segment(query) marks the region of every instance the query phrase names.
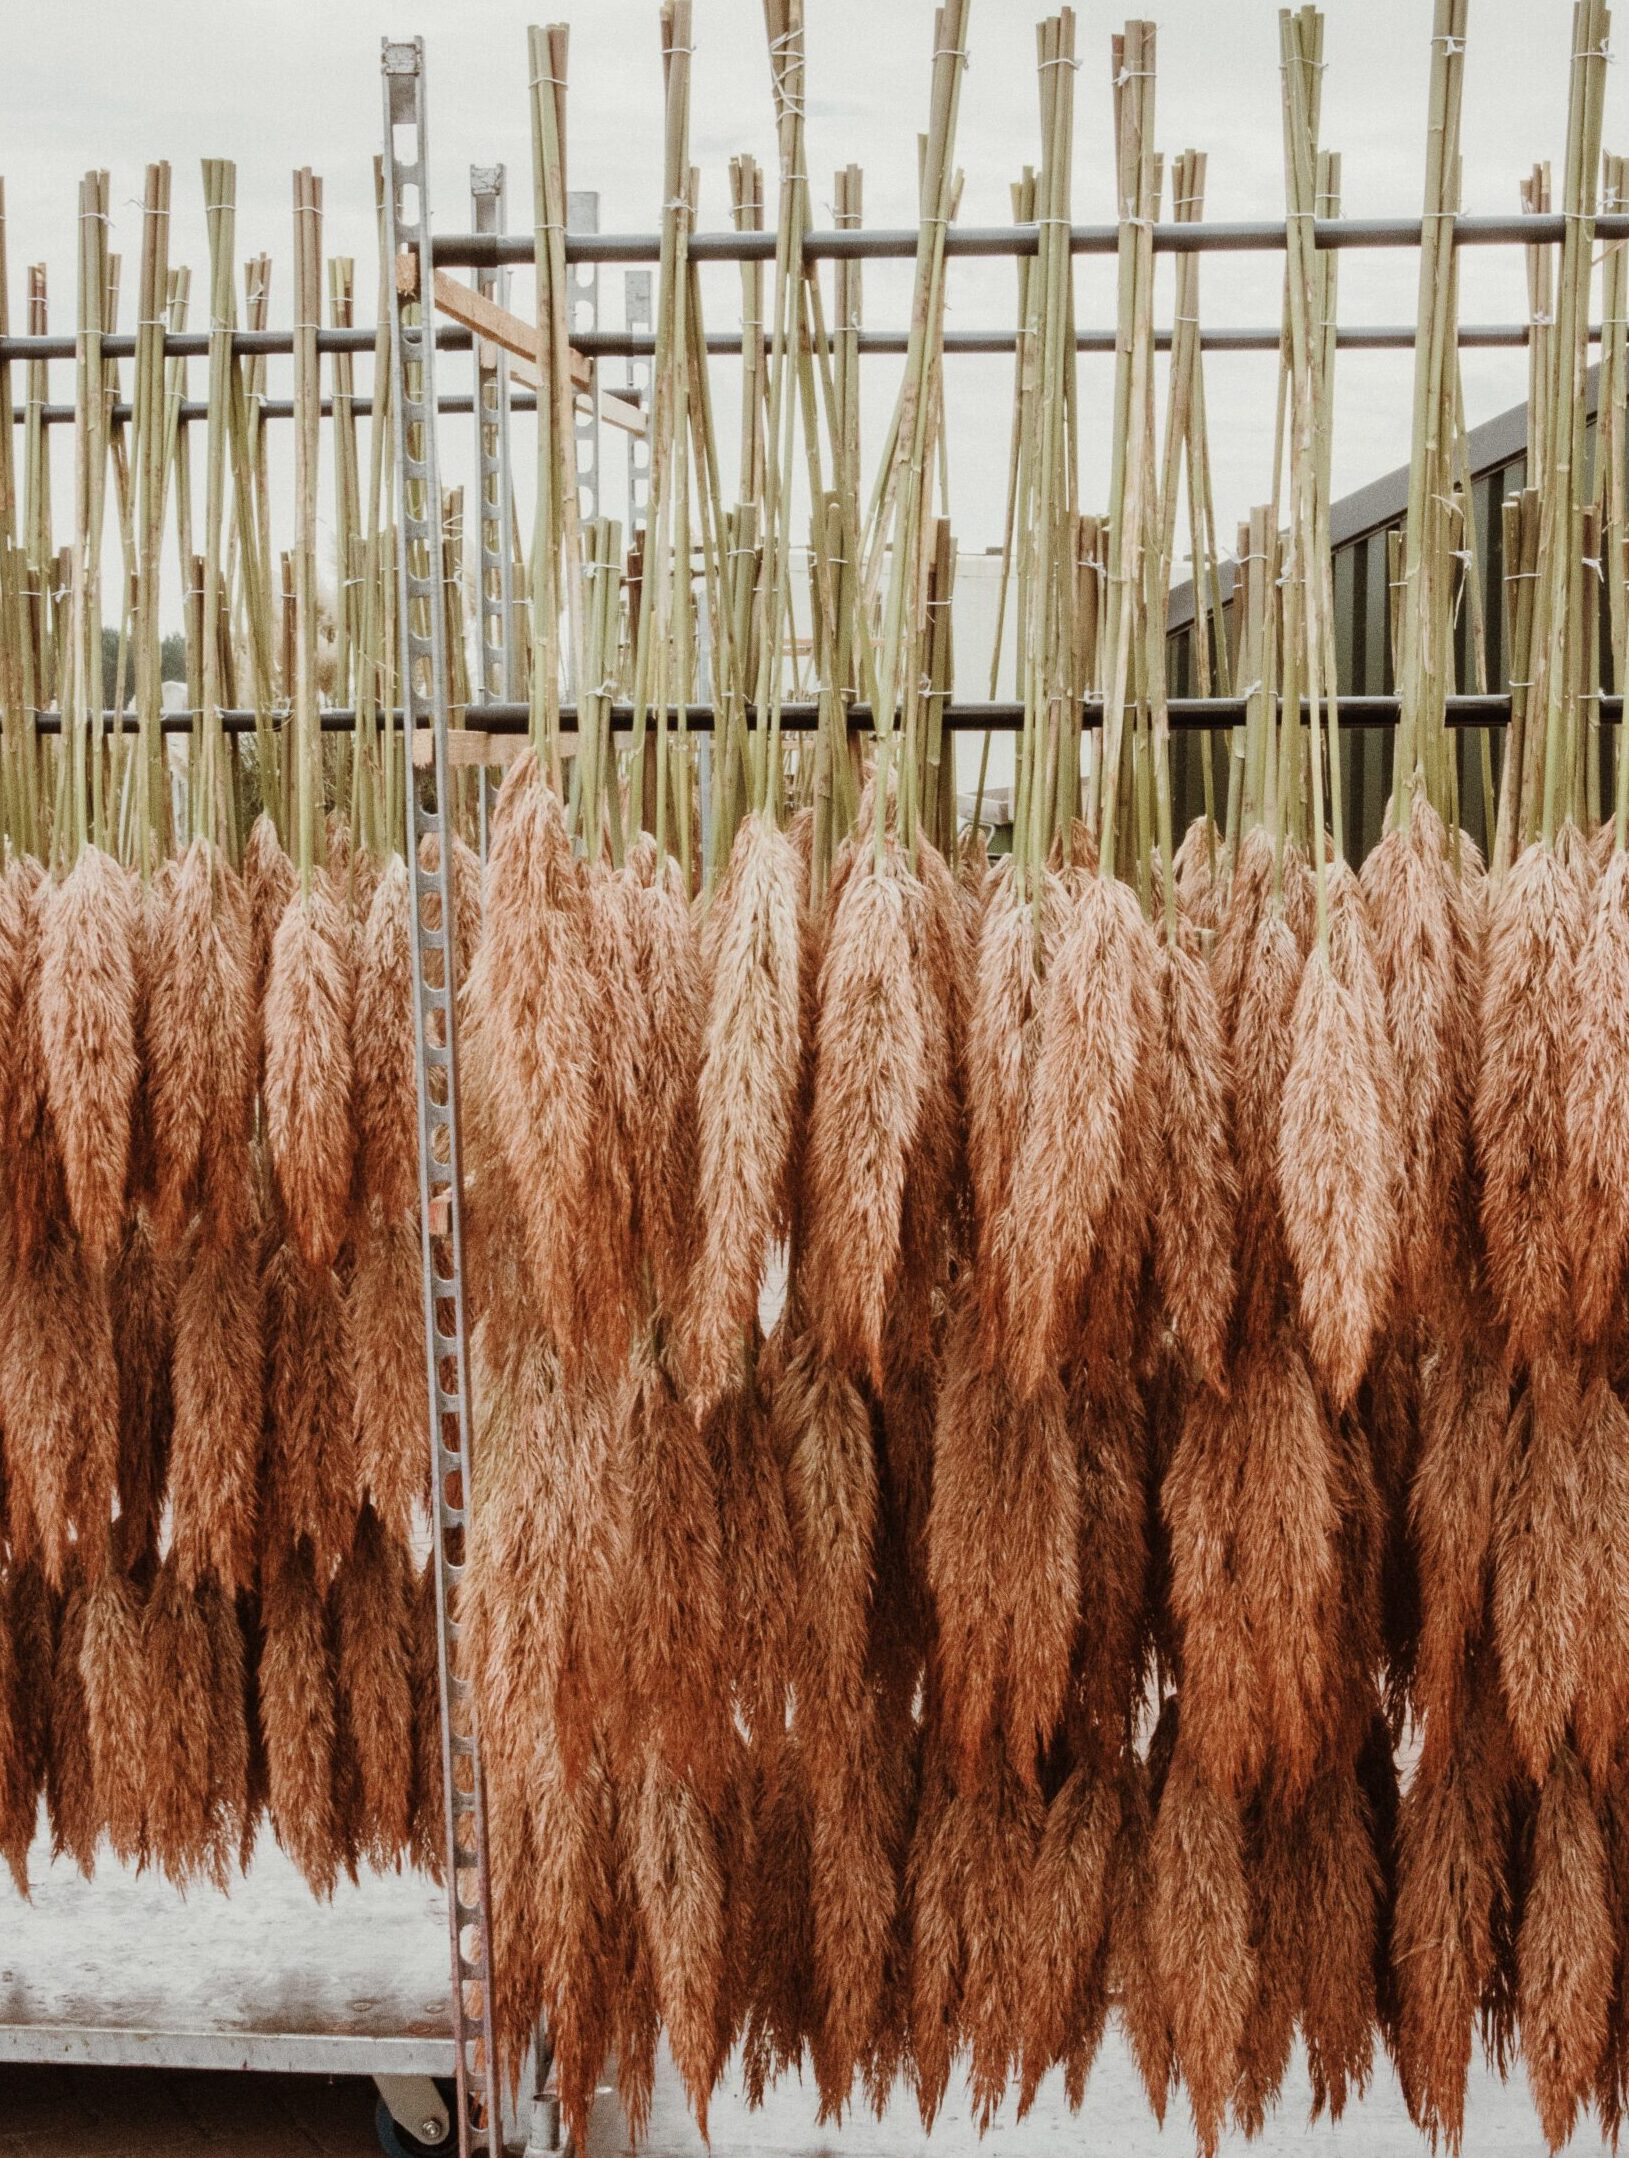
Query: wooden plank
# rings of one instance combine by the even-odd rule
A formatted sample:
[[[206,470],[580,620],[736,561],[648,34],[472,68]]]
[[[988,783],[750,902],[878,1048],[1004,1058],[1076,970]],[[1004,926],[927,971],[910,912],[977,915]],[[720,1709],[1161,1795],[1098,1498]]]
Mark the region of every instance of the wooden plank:
[[[512,378],[521,386],[537,392],[540,384],[536,366],[536,330],[530,323],[444,271],[434,273],[434,296],[436,308],[477,336],[510,354]],[[573,348],[570,357],[573,390],[578,396],[595,400],[600,419],[633,435],[647,433],[647,418],[642,408],[608,392],[596,389],[594,363]]]
[[[472,727],[461,726],[448,729],[449,762],[452,767],[506,766],[528,746],[529,737],[526,733],[494,734]],[[428,727],[413,730],[412,760],[415,767],[428,769],[433,761],[433,733]],[[574,729],[561,733],[562,753],[569,755],[574,752],[576,739]]]

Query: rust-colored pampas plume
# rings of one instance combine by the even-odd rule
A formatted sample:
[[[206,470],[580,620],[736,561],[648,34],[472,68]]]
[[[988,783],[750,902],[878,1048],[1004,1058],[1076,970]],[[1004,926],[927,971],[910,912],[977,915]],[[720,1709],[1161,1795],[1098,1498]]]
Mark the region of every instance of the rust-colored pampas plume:
[[[810,1860],[818,2039],[813,2048],[822,2120],[839,2118],[875,2034],[883,2007],[886,1968],[899,1890],[892,1853],[902,1825],[894,1821],[874,1698],[867,1696],[843,1757],[812,1764]]]
[[[1629,1411],[1603,1375],[1594,1376],[1584,1391],[1577,1444],[1583,1597],[1577,1689],[1573,1713],[1574,1743],[1595,1791],[1602,1791],[1629,1725]]]
[[[1234,2122],[1247,2138],[1259,2135],[1278,2100],[1292,2048],[1296,2018],[1303,1999],[1306,1951],[1301,1932],[1297,1872],[1298,1814],[1268,1784],[1246,1815],[1246,1858],[1252,1910],[1251,1945],[1256,1983],[1240,2044],[1238,2076],[1233,2098]]]
[[[535,1334],[500,1340],[475,1392],[484,1414],[477,1451],[464,1591],[484,1615],[480,1627],[473,1623],[469,1674],[477,1687],[482,1731],[512,1728],[524,1738],[541,1714],[549,1719],[568,1783],[584,1770],[612,1676],[604,1667],[605,1655],[622,1634],[614,1619],[617,1592],[606,1485],[613,1444],[611,1407],[602,1389],[586,1378],[568,1390],[549,1344]],[[551,1566],[540,1570],[527,1555],[546,1550],[554,1554]]]
[[[60,1151],[50,1114],[40,1016],[40,921],[47,890],[39,863],[30,857],[11,860],[0,877],[0,1035],[7,1047],[0,1059],[0,1140],[7,1168],[0,1197],[11,1225],[16,1260],[31,1261],[51,1228],[66,1212]]]
[[[1629,1242],[1629,1154],[1622,1137],[1629,1112],[1629,854],[1614,853],[1594,895],[1590,918],[1574,964],[1564,1072],[1565,1227],[1568,1232],[1574,1294],[1573,1308],[1581,1340],[1593,1343],[1616,1315]]]
[[[20,1895],[28,1897],[27,1859],[37,1819],[38,1783],[29,1757],[28,1726],[31,1711],[22,1691],[30,1676],[19,1651],[11,1606],[13,1584],[8,1581],[0,1592],[0,1849]]]
[[[1313,2091],[1313,2113],[1339,2120],[1351,2095],[1363,2096],[1373,2069],[1376,1941],[1381,1884],[1364,1794],[1351,1766],[1326,1768],[1310,1785],[1299,1812],[1295,1854],[1303,1942],[1300,2017]]]
[[[251,1855],[256,1823],[250,1789],[250,1729],[246,1645],[236,1597],[212,1578],[200,1583],[196,1592],[202,1607],[210,1641],[208,1764],[209,1792],[205,1865],[215,1887],[225,1890],[234,1861],[246,1870]]]
[[[1231,1039],[1235,1029],[1240,998],[1251,962],[1251,952],[1275,882],[1275,854],[1272,839],[1265,827],[1257,826],[1244,835],[1226,892],[1211,960],[1223,1025]]]
[[[355,1263],[346,1290],[346,1335],[355,1391],[355,1441],[360,1486],[392,1536],[405,1540],[412,1532],[416,1504],[429,1500],[430,1454],[421,1234],[413,1215],[391,1222],[376,1208],[369,1211],[355,1240]]]
[[[922,1012],[924,1055],[921,1115],[906,1171],[896,1292],[889,1312],[887,1358],[892,1375],[907,1363],[924,1364],[935,1358],[935,1324],[951,1262],[966,1256],[970,1225],[966,1171],[965,1066],[972,951],[963,900],[947,862],[925,841],[919,848],[916,881],[907,885],[911,964]]]
[[[340,1864],[339,1838],[333,1803],[336,1726],[334,1675],[330,1656],[324,1602],[308,1554],[299,1546],[269,1556],[263,1570],[261,1598],[262,1644],[258,1668],[258,1704],[268,1783],[268,1811],[277,1840],[319,1897],[332,1894]]]
[[[1412,2120],[1457,2155],[1463,2140],[1465,2097],[1475,2017],[1494,1962],[1493,1911],[1503,1852],[1507,1745],[1495,1685],[1484,1670],[1475,1681],[1458,1748],[1420,1762],[1400,1805],[1392,1918],[1391,1965],[1399,1995],[1395,2050],[1399,2075]]]
[[[583,865],[588,966],[593,988],[592,1019],[596,1123],[593,1173],[578,1248],[578,1333],[596,1347],[603,1368],[615,1371],[626,1358],[639,1306],[634,1180],[635,1131],[642,1112],[640,1086],[650,1025],[635,958],[633,926],[635,888],[631,875],[602,862]]]
[[[765,819],[746,818],[735,840],[730,868],[706,923],[704,949],[708,986],[698,1098],[697,1196],[699,1241],[689,1293],[690,1358],[698,1407],[709,1407],[739,1375],[742,1337],[754,1320],[768,1250],[783,1215],[800,1068],[799,865],[792,845]]]
[[[1293,1044],[1293,1018],[1304,967],[1293,937],[1280,914],[1264,902],[1258,911],[1238,985],[1231,1039],[1234,1089],[1235,1145],[1240,1197],[1240,1334],[1245,1340],[1276,1323],[1286,1300],[1287,1259],[1279,1193],[1280,1126]]]
[[[56,1588],[65,1582],[72,1529],[82,1526],[81,1559],[88,1575],[102,1566],[119,1460],[119,1387],[106,1276],[88,1271],[75,1240],[61,1232],[40,1249],[31,1263],[10,1268],[4,1287],[4,1324],[0,1328],[0,1430],[4,1431],[5,1490],[10,1542],[19,1558],[37,1554],[47,1579]]]
[[[262,811],[251,828],[243,854],[243,876],[249,900],[256,981],[263,993],[269,972],[274,939],[289,902],[299,886],[296,868],[279,840],[272,819]]]
[[[1149,1573],[1147,1426],[1141,1391],[1124,1367],[1105,1369],[1095,1385],[1084,1367],[1077,1367],[1067,1413],[1078,1451],[1080,1494],[1079,1577],[1082,1595],[1082,1621],[1072,1681],[1078,1705],[1112,1746],[1134,1718],[1143,1683]]]
[[[922,1116],[927,1038],[912,962],[907,909],[913,904],[902,861],[891,856],[879,869],[867,858],[847,878],[829,926],[821,969],[813,1087],[805,1162],[805,1276],[811,1311],[825,1352],[838,1366],[863,1369],[881,1386],[884,1324],[898,1272],[907,1163]]]
[[[411,897],[407,865],[401,854],[393,854],[381,875],[359,943],[353,1035],[356,1120],[363,1195],[391,1226],[411,1216],[419,1196],[416,1062],[411,945]]]
[[[110,854],[88,846],[62,883],[45,891],[39,930],[39,1020],[51,1117],[61,1151],[69,1210],[91,1266],[101,1268],[113,1261],[123,1233],[133,1120],[138,1083],[136,946],[140,931],[139,897],[133,879]]]
[[[1022,1780],[1002,1749],[995,1749],[973,1783],[957,1790],[950,1804],[952,1842],[959,1852],[963,1962],[960,2009],[961,2034],[969,2049],[969,2097],[980,2133],[986,2132],[1005,2095],[1009,2074],[1019,2058],[1024,2033],[1026,1968],[1024,1954],[1029,1887],[1046,1816],[1039,1794]]]
[[[354,978],[349,924],[320,881],[306,898],[296,894],[288,904],[274,938],[264,1004],[264,1107],[267,1144],[290,1234],[311,1268],[332,1267],[345,1236],[351,1206],[356,1140],[351,1042]]]
[[[1235,1295],[1234,1261],[1238,1196],[1229,1135],[1230,1100],[1229,1055],[1212,977],[1205,964],[1178,945],[1161,951],[1160,980],[1164,1026],[1160,1107],[1161,1139],[1154,1235],[1156,1277],[1172,1329],[1199,1377],[1213,1389],[1224,1391],[1227,1343]]]
[[[1442,823],[1422,790],[1415,796],[1407,829],[1391,829],[1363,862],[1360,879],[1399,1082],[1398,1256],[1401,1280],[1415,1298],[1426,1290],[1441,1261],[1442,1227],[1463,1162],[1469,1104],[1464,1079],[1463,1013],[1455,943],[1450,869]]]
[[[1048,1739],[1064,1702],[1079,1607],[1079,1463],[1058,1378],[1047,1375],[1032,1402],[1019,1404],[1003,1370],[987,1366],[979,1351],[977,1311],[964,1298],[952,1318],[936,1424],[933,1493],[928,1532],[928,1570],[938,1619],[938,1672],[944,1695],[944,1725],[964,1774],[974,1771],[999,1715],[1021,1775],[1034,1777],[1034,1750]]]
[[[110,1284],[109,1299],[119,1396],[118,1504],[126,1550],[132,1558],[157,1551],[173,1423],[171,1379],[175,1278],[172,1264],[157,1257],[143,1219],[132,1218]]]
[[[1534,1825],[1529,1876],[1518,1941],[1519,2008],[1523,2057],[1548,2146],[1555,2152],[1569,2139],[1580,2107],[1590,2094],[1605,2042],[1615,1949],[1604,1844],[1585,1776],[1570,1748],[1557,1751],[1540,1794]]]
[[[673,2056],[704,2140],[715,2052],[718,1993],[724,1958],[724,1882],[715,1827],[689,1779],[672,1774],[654,1751],[648,1754],[637,1792],[634,1867],[657,1995]]]
[[[412,1574],[406,1548],[386,1532],[371,1507],[364,1506],[358,1521],[355,1540],[330,1589],[339,1747],[353,1789],[346,1821],[349,1845],[379,1870],[398,1864],[411,1833],[411,1782],[403,1767],[411,1760],[413,1741],[411,1669]]]
[[[1093,1997],[1104,1992],[1111,1866],[1122,1818],[1120,1789],[1101,1761],[1090,1759],[1077,1763],[1050,1802],[1028,1886],[1024,1913],[1022,2067],[1019,2116],[1028,2113],[1047,2069],[1067,2056],[1076,2033],[1090,2017]]]
[[[1171,2024],[1176,2057],[1187,2086],[1201,2150],[1214,2153],[1235,2080],[1240,2046],[1255,1986],[1241,1824],[1235,1804],[1210,1784],[1192,1751],[1179,1737],[1160,1801],[1151,1848],[1154,1891],[1151,1925],[1155,1956]]]
[[[871,1612],[878,1495],[876,1455],[869,1411],[855,1384],[807,1338],[794,1349],[776,1378],[770,1404],[771,1444],[786,1462],[786,1493],[798,1582],[793,1665],[807,1766],[812,1778],[850,1745],[863,1687]]]
[[[654,1745],[673,1773],[691,1772],[710,1784],[719,1762],[727,1699],[721,1671],[726,1599],[722,1567],[718,1485],[706,1435],[682,1401],[649,1335],[637,1342],[619,1406],[615,1444],[615,1480],[621,1519],[623,1579],[617,1601],[618,1630],[625,1643],[626,1692],[618,1738],[628,1746]]]
[[[703,996],[700,947],[680,864],[670,855],[660,857],[648,835],[630,857],[635,886],[629,922],[636,978],[646,1023],[632,1151],[634,1193],[641,1244],[651,1269],[658,1305],[675,1314],[681,1305],[695,1219],[696,1078],[701,1052]]]
[[[324,1589],[351,1545],[360,1500],[350,1365],[346,1353],[344,1300],[333,1271],[313,1269],[291,1241],[273,1251],[263,1277],[268,1462],[262,1502],[266,1518],[279,1536],[308,1539],[317,1581]]]
[[[743,2047],[743,2078],[749,2104],[760,2106],[769,2085],[801,2061],[814,1998],[812,1905],[810,1883],[810,1820],[807,1785],[802,1773],[795,1732],[778,1727],[763,1736],[758,1839],[759,1866],[753,1897],[753,1989]]]
[[[249,1236],[221,1248],[199,1226],[183,1253],[176,1299],[171,1375],[174,1412],[169,1488],[175,1558],[189,1584],[207,1570],[229,1589],[252,1584],[266,1378],[262,1330],[262,1302],[257,1241]]]
[[[141,1593],[117,1564],[108,1563],[87,1590],[79,1664],[96,1811],[116,1855],[128,1863],[145,1858],[149,1849],[147,1815],[151,1700]]]
[[[796,1558],[785,1490],[786,1461],[771,1432],[754,1389],[743,1388],[726,1395],[707,1420],[706,1433],[717,1482],[720,1526],[719,1554],[725,1601],[724,1656],[736,1711],[755,1740],[783,1724],[797,1592]]]
[[[723,1944],[711,2080],[716,2087],[746,2021],[753,1990],[754,1905],[759,1866],[758,1836],[759,1774],[752,1750],[738,1728],[728,1727],[724,1745],[726,1759],[719,1778],[721,1794],[714,1816],[723,1886]]]
[[[213,1241],[225,1240],[240,1229],[257,1078],[258,1031],[253,933],[249,897],[242,879],[207,841],[196,840],[181,858],[149,943],[144,1039],[152,1172],[149,1211],[154,1240],[163,1251],[176,1247],[193,1212],[204,1210]]]
[[[412,1808],[411,1839],[412,1861],[416,1868],[438,1882],[444,1877],[446,1852],[445,1790],[440,1705],[439,1633],[433,1552],[419,1573],[412,1591],[410,1654],[410,1675],[414,1713],[412,1759]]]
[[[1301,1316],[1311,1360],[1338,1409],[1352,1401],[1389,1303],[1396,1238],[1388,1132],[1372,1052],[1372,1013],[1366,1013],[1322,949],[1316,947],[1306,961],[1293,1015],[1291,1056],[1285,1082],[1279,1136],[1279,1186],[1286,1245],[1299,1282]]]
[[[1582,1656],[1596,1651],[1581,1635],[1586,1602],[1581,1535],[1579,1441],[1581,1405],[1576,1369],[1566,1355],[1552,1349],[1539,1354],[1515,1410],[1495,1512],[1493,1615],[1501,1678],[1516,1754],[1535,1783],[1544,1781],[1555,1749],[1563,1741],[1576,1694]]]
[[[1233,1793],[1253,1786],[1262,1764],[1267,1734],[1258,1710],[1257,1656],[1239,1562],[1237,1520],[1251,1438],[1237,1403],[1200,1389],[1191,1397],[1161,1490],[1161,1510],[1169,1541],[1169,1604],[1180,1635],[1183,1740],[1218,1790]]]
[[[147,1710],[145,1769],[147,1835],[153,1855],[169,1880],[183,1888],[206,1863],[210,1830],[212,1725],[214,1704],[214,1642],[198,1592],[177,1563],[173,1551],[158,1569],[143,1615]]]
[[[1033,904],[1019,891],[1010,858],[993,873],[978,935],[967,1034],[968,1161],[977,1229],[976,1280],[987,1338],[994,1344],[1004,1329],[1013,1188],[1040,1034],[1044,960],[1055,950],[1066,907],[1061,882],[1049,873],[1042,886],[1039,926]]]
[[[1152,1933],[1155,1886],[1151,1858],[1153,1810],[1157,1799],[1150,1764],[1128,1751],[1121,1769],[1121,1823],[1111,1860],[1109,1886],[1106,1984],[1118,2002],[1119,2022],[1157,2122],[1162,2126],[1174,2081],[1173,2043]]]
[[[46,1777],[47,1807],[52,1830],[53,1857],[70,1856],[86,1879],[91,1877],[103,1824],[96,1798],[86,1687],[82,1667],[87,1621],[87,1593],[75,1563],[74,1577],[66,1583],[58,1610],[52,1677]]]
[[[537,1948],[561,2101],[562,2123],[572,2144],[584,2148],[589,2110],[605,2059],[611,2026],[611,1981],[617,1944],[617,1837],[613,1783],[601,1755],[593,1754],[584,1772],[569,1784],[561,1772],[558,1750],[544,1740],[533,1773],[537,1861]],[[518,2071],[520,2053],[534,2033],[523,2029],[510,2059],[512,2073]],[[678,1903],[689,1915],[684,1900],[693,1885],[682,1881],[676,1888]]]
[[[661,2022],[648,1946],[640,1916],[633,1853],[634,1808],[620,1798],[616,1807],[614,1945],[610,1982],[610,2050],[616,2062],[616,2088],[630,2141],[637,2147],[648,2136]]]
[[[1085,876],[1047,973],[1029,1109],[1014,1175],[1014,1213],[1020,1226],[1011,1307],[1025,1316],[1011,1343],[1015,1376],[1025,1397],[1037,1391],[1047,1367],[1067,1355],[1081,1295],[1122,1193],[1139,1063],[1137,976],[1153,967],[1154,946],[1131,888],[1113,877]]]
[[[1418,1460],[1408,1497],[1409,1524],[1420,1588],[1420,1624],[1414,1662],[1413,1688],[1416,1707],[1423,1717],[1427,1750],[1453,1744],[1457,1728],[1457,1709],[1471,1654],[1487,1621],[1496,1498],[1504,1475],[1511,1432],[1510,1386],[1494,1346],[1469,1309],[1458,1303],[1446,1308],[1443,1335],[1421,1366]]]
[[[495,817],[485,928],[469,990],[478,1021],[471,1045],[472,1091],[486,1098],[479,1111],[511,1178],[540,1317],[567,1353],[578,1336],[579,1292],[591,1215],[601,1111],[595,1076],[598,1052],[587,889],[575,862],[561,804],[539,776],[535,758],[523,757],[506,777]]]
[[[1569,1328],[1564,1123],[1569,1021],[1574,962],[1585,931],[1585,908],[1579,885],[1554,852],[1537,841],[1519,857],[1493,897],[1480,1019],[1482,1059],[1475,1100],[1473,1129],[1482,1176],[1481,1217],[1489,1274],[1515,1361],[1525,1362]]]

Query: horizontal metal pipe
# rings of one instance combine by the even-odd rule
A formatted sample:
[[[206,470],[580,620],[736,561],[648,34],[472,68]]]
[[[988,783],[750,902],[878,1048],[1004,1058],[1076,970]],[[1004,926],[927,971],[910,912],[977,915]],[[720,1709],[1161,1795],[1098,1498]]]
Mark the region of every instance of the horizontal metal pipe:
[[[1165,253],[1284,251],[1287,227],[1283,221],[1157,223],[1153,228],[1153,249]],[[804,236],[804,259],[912,259],[920,239],[916,228],[815,229]],[[433,239],[433,259],[438,266],[487,268],[531,264],[535,254],[531,234],[445,233]],[[1555,244],[1564,237],[1564,214],[1482,216],[1462,214],[1453,219],[1453,239],[1460,245]],[[1422,236],[1421,218],[1314,220],[1314,245],[1321,249],[1418,247]],[[1040,229],[1033,222],[992,227],[950,226],[945,233],[945,253],[954,256],[1011,256],[1036,254]],[[660,260],[659,233],[568,233],[564,237],[568,262],[645,263]],[[775,231],[692,233],[688,242],[690,257],[699,261],[772,260],[776,254]],[[1119,245],[1120,227],[1105,223],[1071,228],[1071,251],[1076,254],[1113,254]],[[1594,229],[1601,239],[1629,239],[1629,214],[1598,216]]]
[[[1219,731],[1244,723],[1248,701],[1241,697],[1172,697],[1168,706],[1171,728],[1186,731]],[[951,701],[944,711],[944,725],[955,732],[1016,732],[1022,728],[1025,708],[1019,701]],[[1462,694],[1447,699],[1447,721],[1453,727],[1506,725],[1511,703],[1507,693]],[[1335,707],[1344,726],[1393,727],[1398,722],[1399,700],[1395,693],[1340,696]],[[477,730],[506,735],[524,734],[530,723],[529,707],[517,701],[464,707],[464,723]],[[819,721],[819,706],[802,699],[781,706],[781,727],[790,732],[811,732]],[[357,716],[352,708],[331,708],[320,714],[323,729],[332,732],[353,732]],[[221,720],[227,732],[248,732],[257,724],[250,708],[223,709]],[[692,732],[711,733],[715,722],[714,706],[700,702],[686,711]],[[198,715],[194,709],[164,712],[160,724],[165,733],[186,733]],[[1622,694],[1603,694],[1599,700],[1601,721],[1614,724],[1622,717]],[[620,702],[610,708],[613,732],[629,732],[633,723],[632,706]],[[61,732],[61,712],[46,709],[33,715],[41,733]],[[851,704],[848,719],[857,730],[871,726],[873,714],[868,703]],[[1087,725],[1101,724],[1102,696],[1082,699],[1082,715]],[[561,706],[562,722],[569,727],[577,723],[576,705]],[[122,714],[123,732],[136,731],[135,716]],[[1310,705],[1302,699],[1302,723],[1310,723]],[[288,712],[272,714],[275,723],[288,720]],[[103,713],[105,730],[115,716]],[[400,708],[389,716],[399,726]]]
[[[474,410],[473,392],[440,394],[437,401],[438,412],[445,415],[472,415]],[[74,404],[54,403],[39,407],[44,425],[72,424],[77,417]],[[258,399],[259,416],[266,419],[291,419],[295,411],[291,399],[267,399]],[[183,400],[178,408],[180,420],[201,423],[208,419],[208,403],[200,400]],[[511,392],[510,405],[511,411],[535,411],[536,395],[531,392]],[[353,417],[370,417],[374,406],[371,397],[357,396],[350,401]],[[113,422],[128,423],[132,417],[132,406],[126,401],[110,407]],[[320,408],[324,417],[333,415],[333,400],[324,398]],[[20,424],[28,418],[26,406],[14,412],[14,422]]]

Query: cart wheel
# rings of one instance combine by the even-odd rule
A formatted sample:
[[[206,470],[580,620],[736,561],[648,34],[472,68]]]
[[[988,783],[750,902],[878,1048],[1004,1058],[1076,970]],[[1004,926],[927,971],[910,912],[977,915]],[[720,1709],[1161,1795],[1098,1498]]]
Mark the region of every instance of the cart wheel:
[[[422,2142],[399,2124],[392,2116],[384,2100],[380,2098],[376,2105],[376,2135],[382,2151],[390,2158],[444,2158],[444,2154],[456,2153],[458,2140],[454,2105],[448,2105],[450,2124],[448,2136],[434,2145]]]

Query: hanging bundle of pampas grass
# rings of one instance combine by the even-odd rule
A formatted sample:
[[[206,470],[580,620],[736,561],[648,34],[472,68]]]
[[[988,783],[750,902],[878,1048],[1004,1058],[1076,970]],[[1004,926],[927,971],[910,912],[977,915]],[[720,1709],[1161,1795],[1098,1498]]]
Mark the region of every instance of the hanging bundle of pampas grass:
[[[264,1006],[264,1112],[268,1151],[291,1238],[309,1267],[318,1272],[333,1267],[350,1220],[356,1143],[351,1053],[354,976],[350,926],[329,892],[319,882],[308,895],[295,894],[288,902],[272,943]]]

